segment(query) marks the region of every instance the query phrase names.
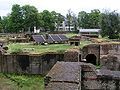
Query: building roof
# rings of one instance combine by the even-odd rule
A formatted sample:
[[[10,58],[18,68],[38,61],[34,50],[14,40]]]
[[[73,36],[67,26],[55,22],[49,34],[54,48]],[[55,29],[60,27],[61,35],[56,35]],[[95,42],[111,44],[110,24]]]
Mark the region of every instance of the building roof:
[[[102,29],[79,29],[79,32],[98,32]]]

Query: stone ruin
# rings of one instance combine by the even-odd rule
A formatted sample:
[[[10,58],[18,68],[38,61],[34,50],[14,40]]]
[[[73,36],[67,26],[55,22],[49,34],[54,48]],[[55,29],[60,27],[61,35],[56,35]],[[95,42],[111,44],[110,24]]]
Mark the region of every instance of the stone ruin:
[[[80,44],[81,36],[74,36],[70,38],[69,39],[69,44],[75,46],[79,46]]]
[[[51,53],[48,53],[44,54],[4,54],[0,55],[0,72],[5,73],[16,73],[20,74],[18,73],[25,74],[33,74],[46,75],[57,61],[62,61],[64,56],[63,54]]]
[[[81,67],[79,67],[79,63],[75,62],[69,63],[71,62],[57,62],[46,76],[45,81],[45,90],[80,90],[78,89],[82,86],[80,84],[81,78],[79,74],[80,71],[81,73],[80,69],[81,71]]]
[[[120,90],[120,44],[116,44],[94,44],[88,45],[84,47],[80,50],[69,50],[65,52],[64,57],[64,62],[57,62],[46,76],[45,79],[45,90]],[[86,59],[86,61],[83,60]],[[96,64],[97,66],[97,67],[95,66]]]
[[[91,64],[87,63],[77,62],[57,62],[46,76],[45,81],[45,90],[119,90],[120,88],[120,71],[100,70],[102,69],[98,70],[97,70],[95,66]]]
[[[0,42],[0,55],[1,55],[7,52],[8,48],[9,47],[4,46],[4,42]]]
[[[5,54],[0,56],[0,72],[7,73],[15,73],[34,74],[39,74],[46,75],[46,73],[48,73],[47,75],[45,80],[46,90],[84,90],[88,89],[88,90],[92,89],[99,90],[119,90],[120,88],[119,86],[120,82],[120,44],[92,44],[84,47],[80,51],[80,49],[73,48],[75,49],[68,50],[62,55],[53,54],[53,55],[48,54],[44,55],[9,55]],[[94,65],[99,65],[100,67],[100,69],[96,69]],[[65,61],[63,62],[56,62],[58,61]],[[48,74],[49,69],[50,71]],[[86,59],[86,61],[83,60]],[[82,63],[85,62],[87,63]]]
[[[100,61],[100,65],[101,69],[108,70],[116,71],[120,71],[120,60],[118,60],[118,58],[116,56],[112,55],[105,55],[101,57]]]
[[[118,43],[105,43],[103,44],[92,44],[84,46],[82,50],[81,48],[81,59],[82,57],[81,61],[84,61],[82,60],[86,59],[86,62],[91,63],[93,63],[95,65],[100,65],[101,64],[101,60],[103,60],[100,58],[106,55],[111,55],[117,57],[118,60],[120,60],[120,44]]]
[[[74,49],[70,49],[65,51],[64,56],[64,61],[67,62],[78,62],[81,58],[82,57],[78,55],[80,55],[80,50],[75,48]]]

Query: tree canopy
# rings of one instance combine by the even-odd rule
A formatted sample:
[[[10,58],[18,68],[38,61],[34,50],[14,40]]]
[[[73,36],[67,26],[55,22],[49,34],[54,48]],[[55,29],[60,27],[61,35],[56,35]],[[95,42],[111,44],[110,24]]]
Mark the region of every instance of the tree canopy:
[[[78,24],[80,28],[86,28],[84,29],[89,28],[89,29],[92,28],[101,28],[99,27],[100,19],[100,11],[98,9],[94,9],[93,11],[92,9],[90,13],[88,13],[84,11],[79,12],[78,17],[78,23],[80,24]]]
[[[59,27],[62,25],[63,21],[64,21],[67,26],[69,27],[69,32],[71,26],[75,28],[73,29],[76,30],[79,28],[90,29],[100,28],[102,30],[101,33],[102,36],[106,36],[109,38],[119,38],[120,36],[120,17],[119,13],[115,12],[116,11],[111,12],[107,11],[101,13],[100,10],[97,9],[91,10],[92,11],[88,13],[84,11],[79,12],[77,17],[75,13],[70,10],[68,10],[68,12],[65,17],[60,13],[53,11],[51,12],[47,10],[41,11],[43,12],[38,12],[37,8],[33,6],[27,5],[21,6],[17,4],[16,4],[12,6],[11,13],[6,16],[2,17],[0,17],[0,32],[8,32],[17,33],[22,32],[33,31],[34,29],[34,27],[41,30],[42,31],[51,31],[49,32],[55,31],[53,30],[59,31]]]
[[[101,27],[102,31],[101,30],[101,35],[104,36],[108,36],[108,38],[112,39],[119,38],[120,36],[119,37],[120,33],[120,18],[119,14],[113,11],[114,12],[107,12],[109,11],[106,12],[101,14],[101,25],[100,23]]]

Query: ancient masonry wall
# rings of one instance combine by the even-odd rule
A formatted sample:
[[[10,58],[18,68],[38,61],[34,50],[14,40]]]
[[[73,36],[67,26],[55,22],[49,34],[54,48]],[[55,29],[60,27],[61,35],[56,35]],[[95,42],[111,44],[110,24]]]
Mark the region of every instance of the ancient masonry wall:
[[[119,75],[120,73],[116,71],[114,72],[115,71],[112,72],[108,70],[103,71],[101,75],[98,75],[98,72],[94,69],[96,68],[93,68],[87,65],[88,66],[85,65],[80,66],[82,67],[81,75],[82,81],[81,89],[84,90],[119,90],[120,88],[120,76]]]
[[[100,53],[101,57],[103,55],[108,55],[108,54],[116,56],[120,61],[120,44],[102,44],[104,45],[100,45]]]
[[[71,50],[67,50],[64,54],[64,61],[67,62],[76,62],[81,61],[81,57],[80,50],[78,49],[69,49]]]
[[[57,61],[62,61],[64,57],[64,55],[62,54],[46,54],[42,55],[0,55],[0,72],[11,73],[21,73],[25,74],[23,73],[28,74],[40,74],[44,75],[48,73],[48,72],[53,66]]]
[[[100,45],[92,44],[90,45],[84,46],[81,52],[81,55],[82,59],[85,59],[88,54],[94,54],[96,56],[96,60],[97,64],[99,64],[100,50]]]

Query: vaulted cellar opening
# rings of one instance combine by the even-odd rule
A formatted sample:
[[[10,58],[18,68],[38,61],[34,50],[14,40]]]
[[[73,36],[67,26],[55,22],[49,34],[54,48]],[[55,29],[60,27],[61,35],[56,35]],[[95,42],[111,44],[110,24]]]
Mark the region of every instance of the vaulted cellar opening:
[[[30,64],[29,60],[29,56],[27,55],[19,55],[17,56],[17,60],[19,64],[19,65],[23,71],[26,71],[27,69],[28,66],[29,68],[29,62]]]
[[[97,65],[96,59],[97,59],[95,55],[93,54],[88,54],[85,59],[86,59],[87,64],[88,63],[91,63],[95,65]]]

